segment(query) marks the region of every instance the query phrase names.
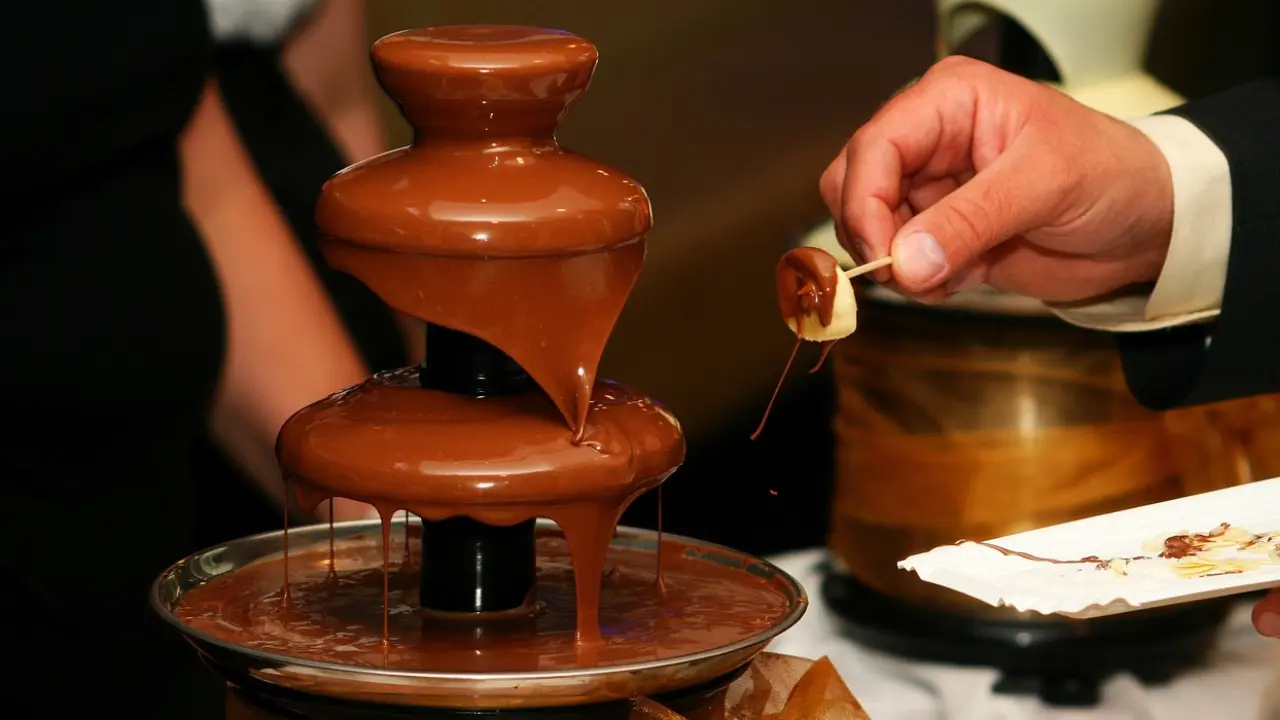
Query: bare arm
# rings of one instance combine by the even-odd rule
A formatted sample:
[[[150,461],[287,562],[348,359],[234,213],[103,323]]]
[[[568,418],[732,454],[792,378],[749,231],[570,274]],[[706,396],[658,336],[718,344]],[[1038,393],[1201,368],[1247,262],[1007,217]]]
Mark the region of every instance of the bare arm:
[[[364,378],[367,373],[328,297],[252,165],[216,87],[211,82],[180,142],[184,201],[204,241],[218,275],[228,319],[228,347],[210,426],[215,440],[277,503],[283,501],[283,487],[274,452],[275,436],[285,420],[297,409]],[[364,513],[364,506],[339,508],[344,518]]]
[[[370,66],[364,0],[324,0],[305,24],[299,28],[285,46],[281,61],[284,73],[335,139],[348,162],[355,162],[386,151],[386,140],[376,109],[377,86]]]
[[[370,65],[364,0],[325,0],[314,15],[298,30],[285,47],[281,62],[286,76],[333,138],[349,164],[386,151],[387,142],[375,103],[378,91]],[[413,362],[420,362],[424,348],[420,322],[397,313],[397,318]]]

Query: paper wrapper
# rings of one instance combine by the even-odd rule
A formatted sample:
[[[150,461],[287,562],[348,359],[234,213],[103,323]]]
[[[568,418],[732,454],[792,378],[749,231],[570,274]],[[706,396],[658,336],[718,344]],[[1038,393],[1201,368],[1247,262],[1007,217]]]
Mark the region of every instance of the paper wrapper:
[[[779,654],[765,653],[757,658],[747,673],[730,687],[726,702],[727,709],[726,720],[868,720],[868,716],[839,675],[831,661],[826,656],[816,661]]]
[[[707,709],[695,716],[682,715],[646,699],[634,700],[631,720],[868,720],[868,716],[840,677],[828,658],[816,660],[763,652],[753,663],[746,673],[731,685],[727,692],[723,711]]]
[[[632,702],[631,720],[868,720],[867,715],[827,657],[817,661],[765,652],[728,689],[723,706],[703,708],[697,715],[682,715],[645,698]]]
[[[995,606],[1008,606],[1019,610],[1081,618],[1090,618],[1280,587],[1280,482],[1277,478],[1067,523],[984,542],[1042,558],[1073,560],[1095,555],[1107,566],[1087,562],[1056,564],[1007,555],[972,541],[938,548],[902,560],[898,567],[916,572],[922,580],[955,590]],[[1166,538],[1193,533],[1209,533],[1225,522],[1232,527],[1203,553],[1180,559],[1157,557]]]

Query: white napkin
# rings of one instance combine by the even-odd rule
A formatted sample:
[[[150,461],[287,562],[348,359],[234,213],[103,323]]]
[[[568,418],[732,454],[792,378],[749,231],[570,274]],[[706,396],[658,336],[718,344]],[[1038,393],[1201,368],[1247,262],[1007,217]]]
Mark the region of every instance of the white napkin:
[[[995,606],[1007,605],[1019,610],[1083,618],[1110,615],[1139,609],[1184,603],[1280,586],[1280,479],[1271,479],[1080,520],[987,541],[991,545],[1044,558],[1071,560],[1092,556],[1104,559],[1158,555],[1164,538],[1190,533],[1210,533],[1225,523],[1245,537],[1207,552],[1179,560],[1156,558],[1118,564],[1119,572],[1097,567],[1097,563],[1055,564],[1006,554],[981,543],[970,542],[940,547],[905,559],[898,566],[915,572],[925,581],[953,589]],[[1189,577],[1179,573],[1198,565],[1208,575]],[[1249,564],[1247,569],[1220,567],[1222,559]],[[1263,542],[1245,543],[1250,533],[1271,535]],[[1204,564],[1206,557],[1218,564]]]

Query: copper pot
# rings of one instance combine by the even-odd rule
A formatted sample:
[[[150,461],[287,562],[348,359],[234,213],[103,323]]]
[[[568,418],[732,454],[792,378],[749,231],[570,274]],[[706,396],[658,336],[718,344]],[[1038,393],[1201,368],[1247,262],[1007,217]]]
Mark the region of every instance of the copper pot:
[[[896,562],[912,554],[962,539],[986,539],[1246,482],[1280,472],[1280,451],[1262,452],[1280,438],[1275,396],[1160,414],[1143,409],[1128,393],[1111,336],[1066,325],[1037,303],[979,289],[936,307],[909,305],[884,289],[862,290],[859,332],[839,345],[833,357],[837,390],[835,491],[830,549],[850,574],[873,589],[910,603],[974,615],[1015,619],[1014,611],[992,608],[897,569]]]

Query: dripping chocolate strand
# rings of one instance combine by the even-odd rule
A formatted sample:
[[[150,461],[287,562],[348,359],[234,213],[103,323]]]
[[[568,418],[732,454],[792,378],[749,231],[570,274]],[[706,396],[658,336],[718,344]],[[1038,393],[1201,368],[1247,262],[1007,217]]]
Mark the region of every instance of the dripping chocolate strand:
[[[663,576],[663,486],[659,485],[656,492],[657,506],[657,543],[655,551],[656,561],[656,585],[660,596],[665,594],[665,588]]]
[[[328,502],[329,512],[328,522],[329,538],[329,570],[332,577],[336,580],[336,565],[335,542],[335,498],[331,497]]]
[[[809,371],[810,374],[815,374],[821,369],[831,351],[835,346],[837,341],[830,341],[822,343],[822,349],[818,360],[814,366]]]
[[[802,339],[797,335],[792,351],[784,367],[780,377],[759,424],[755,431],[751,434],[750,439],[754,441],[761,435],[778,396],[781,388],[788,374],[802,343]]]
[[[1003,547],[989,542],[960,540],[956,545],[969,544],[979,545],[993,550],[1005,556],[1016,557],[1035,562],[1063,565],[1070,564],[1096,564],[1104,561],[1098,556],[1089,556],[1073,560],[1056,559],[1037,556],[1032,554]]]
[[[410,531],[410,512],[406,509],[404,513],[403,532],[402,536],[404,544],[400,568],[402,588],[412,588],[418,582],[412,573],[413,563],[413,538]]]
[[[410,538],[409,534],[410,514],[407,509],[403,511],[403,532],[404,542],[403,553],[401,561],[401,571],[406,572],[410,569],[412,556]]]
[[[282,555],[283,563],[281,603],[281,609],[287,611],[290,606],[289,553],[289,499],[291,495],[291,483],[286,475],[284,482],[285,489],[283,501],[283,527],[282,540],[283,550]]]
[[[379,515],[381,523],[382,580],[382,645],[385,652],[389,647],[389,602],[390,542],[390,517],[394,517],[394,513],[389,516],[379,508]]]

